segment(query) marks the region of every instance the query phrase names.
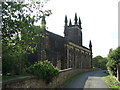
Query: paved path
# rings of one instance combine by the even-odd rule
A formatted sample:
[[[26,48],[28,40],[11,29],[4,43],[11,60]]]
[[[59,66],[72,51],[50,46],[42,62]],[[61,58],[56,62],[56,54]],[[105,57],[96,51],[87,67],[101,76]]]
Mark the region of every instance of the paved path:
[[[101,78],[101,77],[106,75],[105,72],[104,74],[102,70],[100,70],[98,71],[88,72],[82,75],[76,79],[71,82],[70,84],[65,87],[66,88],[107,88],[106,84],[104,82]]]

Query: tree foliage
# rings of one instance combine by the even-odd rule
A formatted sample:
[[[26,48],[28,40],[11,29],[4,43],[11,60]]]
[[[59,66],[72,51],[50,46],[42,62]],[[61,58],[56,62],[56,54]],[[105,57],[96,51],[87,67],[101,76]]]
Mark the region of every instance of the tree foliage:
[[[93,67],[102,69],[106,69],[107,58],[103,58],[102,56],[97,56],[93,58]]]
[[[111,74],[115,75],[116,77],[117,75],[117,64],[120,63],[120,47],[117,48],[109,53],[108,56],[108,60],[107,67]]]
[[[33,12],[32,5],[28,4],[24,4],[15,2],[2,2],[2,49],[3,67],[3,74],[5,74],[9,72],[14,72],[15,74],[15,69],[17,72],[21,72],[24,67],[25,64],[27,59],[26,56],[28,53],[29,52],[34,52],[39,45],[38,40],[40,41],[39,38],[44,36],[43,31],[44,31],[44,27],[40,26],[34,26],[34,23],[41,19],[42,17],[49,16],[51,13],[51,11],[47,11],[46,13],[48,14],[43,14],[45,13],[41,11],[41,15],[40,13],[32,14]],[[34,4],[34,8],[38,8],[35,6]]]
[[[22,4],[10,2],[3,2],[2,7],[2,18],[3,22],[2,29],[2,40],[3,44],[5,44],[13,47],[10,48],[13,48],[19,44],[25,49],[21,49],[26,51],[30,49],[31,50],[33,49],[32,44],[34,44],[37,42],[34,42],[35,37],[40,36],[41,36],[40,32],[41,32],[43,27],[42,26],[40,30],[40,26],[39,29],[34,27],[36,26],[33,25],[35,21],[39,21],[37,20],[41,18],[44,16],[39,15],[39,16],[37,15],[33,16],[35,15],[30,15],[30,13],[34,12],[32,11],[30,6],[26,4]],[[39,18],[35,19],[37,18],[35,17],[41,17]]]

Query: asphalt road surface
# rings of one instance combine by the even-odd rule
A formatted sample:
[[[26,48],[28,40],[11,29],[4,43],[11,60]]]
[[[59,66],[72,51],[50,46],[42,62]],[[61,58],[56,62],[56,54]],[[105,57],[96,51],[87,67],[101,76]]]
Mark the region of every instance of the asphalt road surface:
[[[107,86],[101,78],[103,76],[104,76],[108,75],[104,73],[103,70],[99,70],[99,71],[88,72],[83,74],[79,77],[71,82],[70,84],[65,87],[66,88],[106,88],[107,90]]]

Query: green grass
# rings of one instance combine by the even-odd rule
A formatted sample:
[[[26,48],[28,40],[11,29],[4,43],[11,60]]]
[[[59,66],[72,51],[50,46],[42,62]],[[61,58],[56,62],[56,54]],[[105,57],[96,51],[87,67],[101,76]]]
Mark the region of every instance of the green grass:
[[[2,76],[2,80],[4,81],[5,80],[13,79],[22,77],[31,76],[30,74],[26,74],[24,75],[19,75],[7,76]]]
[[[63,88],[67,86],[69,84],[71,84],[69,83],[81,76],[82,74],[93,71],[97,70],[99,69],[93,69],[91,70],[78,73],[75,75],[66,80],[61,86],[61,88]]]
[[[108,88],[114,88],[116,90],[120,90],[120,87],[117,80],[115,78],[114,79],[112,75],[110,75],[106,76],[102,77],[102,78],[105,82],[107,84]]]
[[[73,76],[68,79],[62,84],[62,88],[63,88],[69,84],[71,82],[84,73],[81,72]]]

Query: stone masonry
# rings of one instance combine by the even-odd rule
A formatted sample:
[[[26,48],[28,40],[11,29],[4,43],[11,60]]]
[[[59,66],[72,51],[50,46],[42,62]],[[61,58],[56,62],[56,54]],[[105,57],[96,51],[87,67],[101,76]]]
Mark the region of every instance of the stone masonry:
[[[62,69],[72,68],[77,69],[77,68],[82,69],[90,69],[92,66],[92,44],[90,40],[89,48],[83,46],[82,43],[82,30],[80,17],[78,22],[77,15],[76,13],[75,15],[75,23],[73,26],[70,19],[69,26],[68,23],[67,16],[65,16],[65,20],[64,33],[64,37],[61,36],[53,33],[46,30],[44,32],[45,37],[43,39],[43,43],[41,43],[41,48],[42,48],[40,52],[41,53],[36,54],[35,52],[34,58],[36,58],[39,60],[37,61],[42,60],[48,60],[52,62],[55,67],[56,65],[59,69],[63,70]],[[43,23],[46,24],[45,20],[45,18]],[[41,58],[38,58],[39,57]]]

